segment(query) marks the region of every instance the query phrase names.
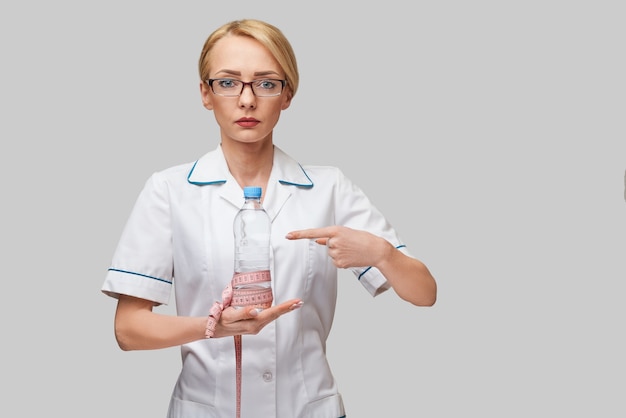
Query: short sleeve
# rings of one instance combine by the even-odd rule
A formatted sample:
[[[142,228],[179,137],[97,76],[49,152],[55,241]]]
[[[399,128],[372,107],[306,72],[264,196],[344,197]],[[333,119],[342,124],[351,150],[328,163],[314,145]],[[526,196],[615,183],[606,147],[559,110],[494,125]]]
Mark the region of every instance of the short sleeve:
[[[367,231],[388,241],[402,252],[411,256],[396,231],[384,216],[371,202],[364,192],[338,169],[337,185],[335,198],[336,204],[337,224],[356,229]],[[369,293],[373,296],[379,295],[391,287],[384,275],[375,267],[363,267],[350,269]]]
[[[160,177],[159,173],[155,173],[147,181],[137,199],[125,226],[113,256],[112,262],[101,290],[104,294],[116,298],[121,294],[133,296],[153,301],[157,304],[167,304],[171,295],[173,276],[173,259],[172,236],[168,187],[166,182]]]

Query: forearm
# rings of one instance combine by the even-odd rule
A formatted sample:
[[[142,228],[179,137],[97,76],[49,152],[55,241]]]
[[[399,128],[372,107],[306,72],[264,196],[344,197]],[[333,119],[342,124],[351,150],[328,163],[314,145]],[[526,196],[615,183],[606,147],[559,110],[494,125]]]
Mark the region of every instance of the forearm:
[[[390,242],[383,238],[362,230],[357,230],[347,227],[334,225],[329,227],[295,231],[289,232],[285,237],[290,240],[301,239],[314,239],[317,244],[327,246],[328,255],[332,260],[334,265],[339,268],[347,268],[359,266],[372,266],[377,268],[387,279],[399,297],[417,306],[432,306],[436,300],[437,288],[435,280],[428,269],[421,261],[406,255],[394,247]]]
[[[436,302],[437,292],[437,288],[435,280],[426,265],[419,260],[406,255],[393,247],[381,260],[376,266],[387,279],[398,296],[411,303],[418,306],[431,306]]]
[[[207,318],[199,317],[183,317],[153,313],[151,309],[137,309],[135,304],[125,304],[122,300],[118,305],[115,321],[115,335],[120,348],[125,351],[134,350],[150,350],[177,346],[204,338]]]

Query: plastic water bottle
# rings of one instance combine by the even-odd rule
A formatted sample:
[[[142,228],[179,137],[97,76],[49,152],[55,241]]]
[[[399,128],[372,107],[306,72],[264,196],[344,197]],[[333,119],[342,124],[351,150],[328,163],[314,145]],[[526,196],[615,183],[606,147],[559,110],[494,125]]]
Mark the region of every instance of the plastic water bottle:
[[[233,294],[231,306],[238,307],[256,307],[259,311],[271,306],[273,299],[271,285],[270,262],[270,244],[271,220],[261,204],[262,187],[244,187],[244,204],[235,217],[233,227],[235,245],[234,262],[234,275],[232,280]]]

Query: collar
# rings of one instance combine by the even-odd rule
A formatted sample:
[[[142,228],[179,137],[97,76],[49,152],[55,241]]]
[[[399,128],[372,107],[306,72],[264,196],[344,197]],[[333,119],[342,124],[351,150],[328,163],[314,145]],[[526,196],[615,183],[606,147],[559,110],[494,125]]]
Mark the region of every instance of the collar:
[[[228,169],[224,155],[220,145],[214,150],[209,152],[196,161],[192,167],[187,177],[188,182],[197,186],[216,184],[223,184],[230,180],[234,180]],[[274,145],[274,151],[272,172],[270,176],[270,180],[277,179],[280,184],[287,185],[291,185],[299,187],[312,188],[314,185],[304,169],[299,163],[283,151],[278,147]]]
[[[291,186],[306,188],[311,188],[315,185],[311,180],[302,166],[279,148],[274,145],[273,165],[268,184],[268,190],[264,192],[265,196],[263,205],[272,220],[280,213],[281,209],[291,195]],[[215,185],[220,188],[219,195],[235,207],[241,207],[243,200],[241,189],[229,171],[221,146],[206,154],[195,162],[188,175],[187,179],[190,184],[201,186]]]

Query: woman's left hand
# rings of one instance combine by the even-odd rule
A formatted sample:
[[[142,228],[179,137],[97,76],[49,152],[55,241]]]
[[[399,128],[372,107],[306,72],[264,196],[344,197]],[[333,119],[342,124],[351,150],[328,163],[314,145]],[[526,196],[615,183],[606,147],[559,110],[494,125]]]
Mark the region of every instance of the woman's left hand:
[[[329,256],[333,261],[334,265],[339,268],[364,267],[377,265],[380,261],[386,258],[394,248],[389,242],[382,238],[365,231],[357,230],[342,226],[331,226],[327,227],[308,229],[289,232],[285,237],[290,240],[301,239],[314,239],[317,244],[327,246]]]

